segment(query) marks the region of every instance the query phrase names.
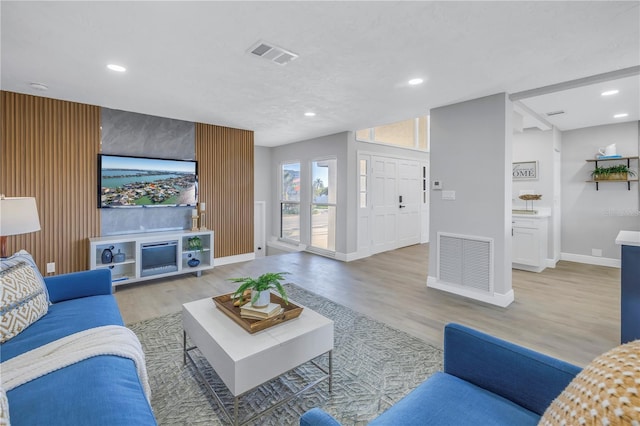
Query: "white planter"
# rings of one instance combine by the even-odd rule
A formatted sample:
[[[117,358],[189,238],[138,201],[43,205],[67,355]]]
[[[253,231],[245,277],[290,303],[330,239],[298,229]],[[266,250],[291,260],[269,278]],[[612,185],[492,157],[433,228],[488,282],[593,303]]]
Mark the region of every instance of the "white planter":
[[[255,294],[259,292],[259,295],[256,301],[251,305],[258,308],[265,307],[270,303],[270,291],[268,290],[257,292],[253,289],[252,292],[251,300],[254,300]]]

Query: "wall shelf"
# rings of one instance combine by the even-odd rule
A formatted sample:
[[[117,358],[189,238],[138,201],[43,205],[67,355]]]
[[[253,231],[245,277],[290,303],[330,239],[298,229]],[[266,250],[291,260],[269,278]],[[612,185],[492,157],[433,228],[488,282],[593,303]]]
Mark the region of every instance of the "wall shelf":
[[[640,157],[638,156],[630,156],[626,157],[611,158],[593,159],[589,159],[585,160],[589,163],[595,163],[595,168],[598,168],[598,162],[619,162],[621,161],[626,162],[627,168],[630,168],[631,160],[638,160]],[[588,180],[585,182],[591,183],[595,183],[597,192],[599,189],[599,183],[604,182],[626,182],[629,191],[631,188],[631,182],[637,182],[639,178],[633,178],[631,179],[611,179],[607,180],[601,179],[596,179]]]

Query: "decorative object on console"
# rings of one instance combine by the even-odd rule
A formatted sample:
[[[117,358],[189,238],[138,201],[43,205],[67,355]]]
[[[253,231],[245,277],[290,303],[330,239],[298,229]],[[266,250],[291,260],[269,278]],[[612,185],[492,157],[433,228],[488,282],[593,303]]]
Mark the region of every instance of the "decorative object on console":
[[[6,197],[0,194],[0,257],[7,257],[6,246],[7,236],[23,234],[41,230],[35,197]]]
[[[203,252],[202,239],[198,236],[194,236],[187,239],[187,246],[188,250],[193,251],[198,251],[201,253]],[[191,257],[186,263],[191,267],[195,267],[200,264],[200,260],[196,257],[194,252],[192,259]],[[190,258],[193,254],[189,254]]]
[[[108,264],[112,262],[113,260],[113,254],[112,250],[114,249],[114,246],[109,246],[111,247],[106,248],[102,251],[101,258],[101,262],[104,264]]]
[[[204,226],[204,220],[206,205],[203,201],[199,204],[200,214],[200,230],[204,230],[208,229]]]
[[[200,264],[200,260],[194,257],[188,260],[187,263],[190,267],[195,267],[199,265]]]
[[[116,263],[120,263],[124,262],[126,258],[126,254],[121,252],[121,249],[118,249],[118,253],[113,254],[113,261]]]
[[[241,283],[237,290],[233,293],[232,298],[244,298],[244,292],[249,289],[252,291],[251,296],[251,302],[254,307],[264,307],[268,305],[270,301],[270,289],[276,289],[281,296],[284,302],[288,304],[288,300],[286,291],[280,282],[285,279],[284,276],[288,272],[280,272],[278,273],[264,273],[256,279],[248,277],[236,278],[231,278],[230,281],[237,283]]]
[[[525,210],[529,211],[533,211],[533,201],[538,200],[540,200],[542,196],[541,194],[524,194],[519,196],[520,199],[525,201]],[[531,202],[531,208],[530,210],[528,204],[530,200]]]

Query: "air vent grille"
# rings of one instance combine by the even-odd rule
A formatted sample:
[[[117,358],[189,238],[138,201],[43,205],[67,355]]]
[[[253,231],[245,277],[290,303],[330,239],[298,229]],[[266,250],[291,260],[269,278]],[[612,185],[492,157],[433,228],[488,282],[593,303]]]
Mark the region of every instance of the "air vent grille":
[[[298,58],[299,55],[270,43],[262,41],[259,41],[246,51],[249,53],[262,58],[279,65],[285,65]]]
[[[454,284],[488,293],[493,293],[493,240],[489,238],[458,235],[443,233],[438,233],[438,266],[437,275],[439,281]]]

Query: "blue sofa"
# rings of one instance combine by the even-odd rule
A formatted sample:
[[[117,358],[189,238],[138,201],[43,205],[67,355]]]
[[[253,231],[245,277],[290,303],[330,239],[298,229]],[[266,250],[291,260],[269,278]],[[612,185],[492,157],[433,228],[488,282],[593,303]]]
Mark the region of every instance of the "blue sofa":
[[[537,424],[545,410],[581,370],[576,366],[457,324],[447,324],[444,333],[444,372],[436,373],[369,424],[378,426],[385,425],[491,426],[496,425],[524,426]],[[318,407],[304,413],[300,420],[300,426],[340,426],[339,422]]]
[[[7,392],[11,424],[15,426],[28,425],[155,425],[156,421],[139,379],[134,362],[130,359],[108,355],[102,355],[88,359],[53,372],[17,387]],[[47,314],[16,336],[0,345],[0,360],[5,361],[23,353],[68,335],[94,327],[109,325],[124,325],[112,289],[110,270],[104,269],[46,277],[45,281],[51,302]]]

